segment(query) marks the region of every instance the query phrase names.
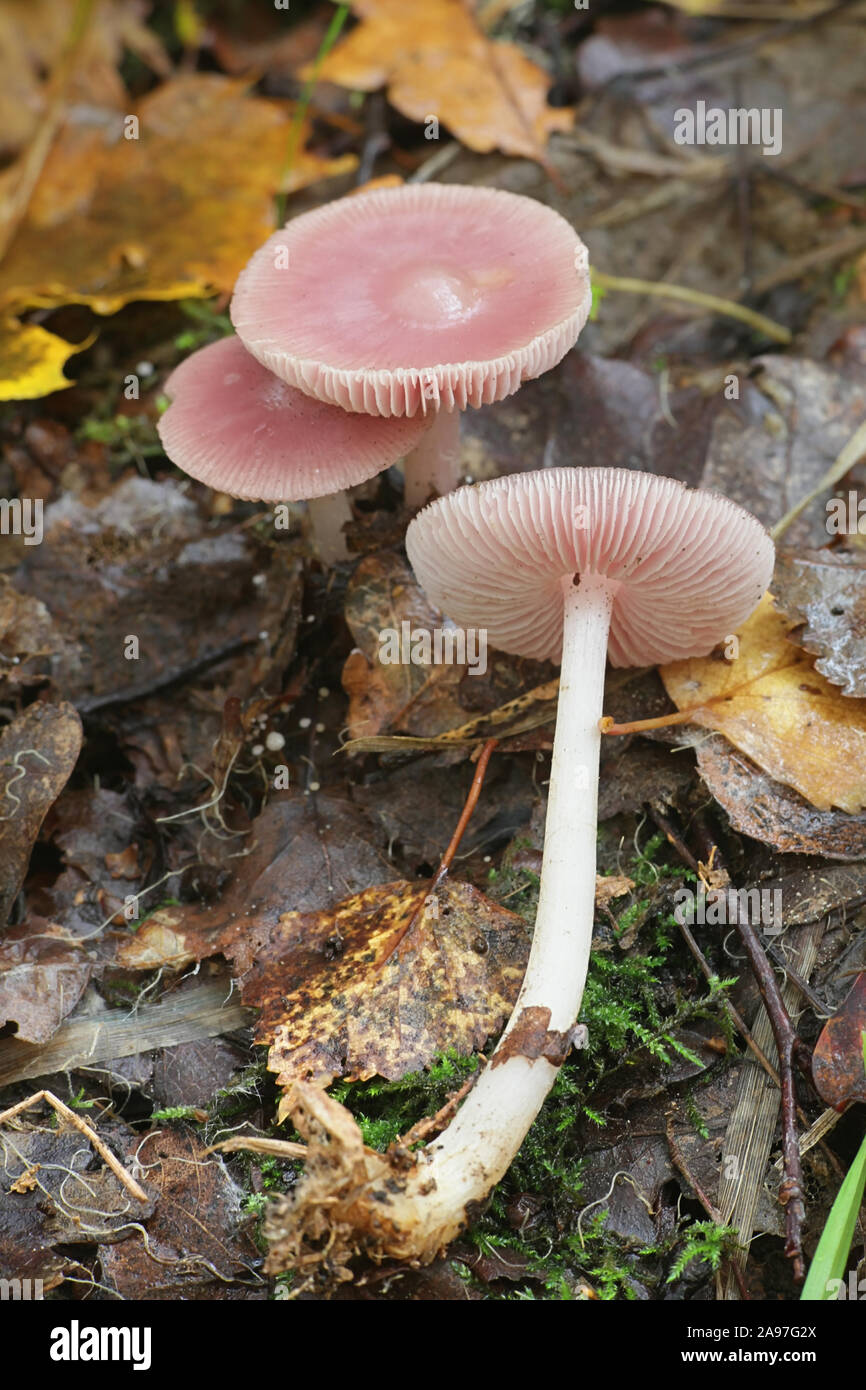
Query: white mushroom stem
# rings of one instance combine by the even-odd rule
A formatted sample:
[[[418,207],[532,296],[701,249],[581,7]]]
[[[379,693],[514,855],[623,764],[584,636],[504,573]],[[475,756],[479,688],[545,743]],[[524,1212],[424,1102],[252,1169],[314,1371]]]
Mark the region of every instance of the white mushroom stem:
[[[331,565],[350,558],[343,527],[353,519],[347,491],[332,494],[313,499],[308,502],[308,513],[317,552],[324,564]]]
[[[560,686],[548,801],[539,903],[526,976],[511,1018],[493,1056],[447,1130],[421,1155],[403,1193],[395,1195],[384,1210],[402,1237],[414,1235],[403,1248],[428,1257],[455,1237],[467,1220],[467,1204],[483,1201],[508,1169],[554,1081],[578,1016],[588,967],[594,918],[599,752],[607,642],[616,583],[594,574],[585,574],[577,587],[569,577],[564,583],[564,629]],[[539,1040],[545,1044],[545,1029],[551,1058],[525,1056]]]
[[[423,506],[433,494],[443,496],[452,491],[460,480],[460,412],[441,409],[436,412],[432,425],[415,448],[406,456],[404,467],[406,506],[415,509]]]

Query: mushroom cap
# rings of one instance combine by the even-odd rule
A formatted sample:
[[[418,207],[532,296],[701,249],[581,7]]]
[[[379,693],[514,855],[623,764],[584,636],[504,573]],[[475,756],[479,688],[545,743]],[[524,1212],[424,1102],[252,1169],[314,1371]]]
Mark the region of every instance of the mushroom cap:
[[[237,281],[231,308],[233,324],[248,350],[275,374],[306,393],[353,411],[389,416],[488,404],[515,392],[523,381],[549,370],[573,346],[592,306],[587,250],[562,216],[532,199],[499,190],[458,185],[418,184],[354,195],[299,216],[275,234],[255,253]]]
[[[706,654],[753,611],[770,581],[774,557],[773,541],[754,516],[719,494],[690,490],[677,480],[623,469],[557,468],[504,477],[458,490],[430,504],[409,524],[406,550],[418,580],[430,598],[457,624],[485,628],[492,646],[527,657],[557,661],[561,658],[565,578],[587,572],[600,574],[617,583],[607,653],[612,666],[648,665]]]
[[[386,419],[352,414],[309,397],[274,376],[247,352],[237,337],[229,337],[196,351],[171,373],[164,388],[172,403],[157,425],[167,456],[187,473],[215,489],[239,498],[275,501],[307,500],[335,493],[373,477],[413,449],[430,425],[429,419]]]

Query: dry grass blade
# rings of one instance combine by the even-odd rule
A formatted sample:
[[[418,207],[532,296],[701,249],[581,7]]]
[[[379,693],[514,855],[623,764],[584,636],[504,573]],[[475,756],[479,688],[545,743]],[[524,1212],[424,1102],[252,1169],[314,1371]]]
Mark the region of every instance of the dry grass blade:
[[[722,1169],[717,1205],[723,1224],[736,1227],[743,1251],[734,1257],[741,1269],[745,1267],[748,1246],[753,1232],[759,1197],[766,1175],[781,1104],[779,1089],[768,1086],[765,1073],[747,1061],[742,1068],[736,1100],[724,1139]],[[791,948],[790,963],[798,974],[808,979],[815,964],[824,926],[823,921],[809,925],[797,933],[797,944]],[[778,1059],[769,1018],[762,1004],[753,1026],[753,1036],[764,1053],[775,1063]],[[729,1272],[718,1276],[718,1296],[724,1300],[735,1300],[740,1296],[736,1280]],[[782,998],[792,1020],[800,997],[798,988],[789,980],[782,989]],[[728,1158],[735,1158],[737,1163],[726,1165]]]

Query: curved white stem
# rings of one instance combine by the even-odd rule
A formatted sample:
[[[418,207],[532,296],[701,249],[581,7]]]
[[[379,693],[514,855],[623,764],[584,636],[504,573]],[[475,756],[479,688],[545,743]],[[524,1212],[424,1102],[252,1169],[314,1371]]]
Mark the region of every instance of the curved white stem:
[[[425,504],[432,494],[443,496],[452,491],[460,479],[460,411],[438,410],[431,426],[414,450],[407,455],[404,464],[405,504],[415,510]]]
[[[308,502],[308,513],[318,555],[325,565],[331,565],[350,558],[343,529],[344,525],[353,519],[347,491],[337,493],[313,499]]]
[[[447,1130],[422,1155],[403,1192],[390,1199],[384,1212],[402,1237],[415,1232],[407,1247],[422,1256],[431,1254],[453,1238],[467,1221],[466,1203],[481,1202],[508,1169],[554,1080],[568,1043],[550,1033],[569,1034],[577,1019],[588,967],[594,917],[599,749],[607,639],[616,584],[594,574],[585,574],[576,588],[569,578],[564,587],[564,632],[560,688],[547,811],[540,895],[531,951],[524,982],[511,1018],[493,1057]],[[535,1043],[549,1041],[549,1061],[536,1046],[523,1043],[532,1023]]]

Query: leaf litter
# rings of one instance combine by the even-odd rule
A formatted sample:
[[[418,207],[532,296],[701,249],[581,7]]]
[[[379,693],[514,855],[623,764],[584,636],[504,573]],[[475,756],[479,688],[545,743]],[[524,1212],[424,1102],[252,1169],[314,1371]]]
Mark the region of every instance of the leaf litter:
[[[604,746],[595,958],[585,1006],[589,1045],[574,1055],[492,1207],[459,1246],[466,1279],[441,1262],[413,1275],[412,1297],[540,1296],[685,1298],[709,1287],[709,1259],[691,1258],[677,1209],[680,1196],[778,1241],[770,1110],[756,1206],[725,1207],[721,1143],[746,1070],[731,1021],[757,1008],[754,986],[722,930],[705,927],[690,954],[677,933],[673,898],[701,857],[701,826],[718,837],[737,882],[781,891],[786,929],[823,937],[817,968],[799,1028],[809,1046],[821,1032],[820,997],[841,1021],[858,956],[866,840],[862,768],[861,549],[855,526],[833,539],[826,518],[862,488],[862,461],[851,446],[866,412],[856,120],[857,30],[828,22],[790,33],[770,73],[761,40],[739,49],[737,82],[786,109],[785,179],[747,155],[737,176],[748,225],[734,224],[727,152],[686,153],[670,141],[670,111],[707,95],[699,63],[708,35],[688,14],[605,16],[590,33],[532,9],[480,28],[456,2],[438,0],[408,36],[404,8],[367,0],[325,61],[308,110],[295,101],[325,29],[323,16],[242,36],[220,15],[210,58],[228,75],[180,70],[134,6],[97,6],[55,128],[51,102],[74,6],[33,4],[3,87],[4,130],[1,396],[18,404],[3,422],[2,491],[45,500],[45,540],[32,548],[5,534],[0,593],[0,842],[3,846],[0,1074],[28,1079],[44,1057],[60,1095],[79,1085],[100,1136],[148,1175],[146,1236],[116,1230],[107,1176],[89,1170],[103,1223],[72,1256],[60,1185],[38,1187],[46,1158],[78,1171],[66,1130],[2,1129],[21,1149],[3,1196],[3,1262],[59,1288],[66,1277],[129,1297],[263,1297],[264,1286],[243,1213],[265,1210],[272,1273],[300,1260],[303,1299],[324,1290],[297,1235],[293,1164],[229,1157],[244,1197],[203,1143],[238,1116],[273,1135],[276,1110],[306,1127],[312,1179],[332,1194],[337,1136],[345,1163],[343,1195],[400,1162],[400,1140],[463,1092],[518,989],[534,910],[557,673],[490,652],[487,672],[379,661],[381,630],[440,625],[399,554],[405,515],[393,475],[358,490],[351,537],[361,557],[348,576],[317,571],[295,518],[287,534],[268,511],[177,482],[153,442],[160,381],[188,349],[220,334],[225,298],[248,255],[272,228],[274,195],[288,192],[292,215],[366,179],[438,176],[529,192],[584,227],[601,274],[685,286],[748,303],[795,337],[789,352],[767,352],[753,312],[740,322],[708,315],[707,305],[608,291],[576,354],[511,400],[466,415],[460,468],[475,479],[530,467],[604,462],[656,471],[723,491],[773,525],[818,489],[787,527],[772,596],[739,636],[739,656],[609,679],[605,707],[619,723],[662,716],[673,698],[689,724],[634,732]],[[433,886],[435,867],[457,823],[480,745],[500,741],[452,873]],[[806,1242],[814,1242],[836,1178],[820,1143],[803,1160],[816,1191]],[[757,1297],[797,1295],[756,1245],[741,1277]],[[853,1050],[817,1045],[822,1095],[844,1098]],[[121,402],[123,381],[152,355],[142,399]],[[138,1113],[185,1112],[154,1124],[112,1116],[134,1094]],[[346,1248],[325,1274],[359,1273],[356,1251]],[[802,1123],[817,1122],[820,1100],[801,1087]],[[734,95],[723,64],[712,78],[714,101]],[[594,99],[574,119],[578,72]],[[331,1229],[312,1199],[308,1237]],[[176,304],[218,295],[195,319]],[[125,45],[146,65],[146,80],[119,57]],[[371,1297],[362,1271],[341,1296]],[[88,1053],[99,1028],[118,1053]],[[158,1058],[139,1052],[144,1037],[160,1039]],[[737,40],[722,20],[712,41]]]

